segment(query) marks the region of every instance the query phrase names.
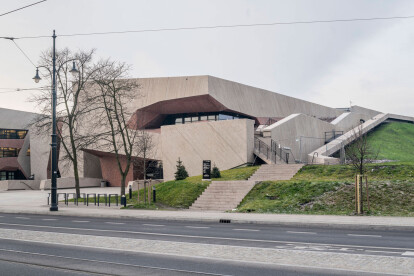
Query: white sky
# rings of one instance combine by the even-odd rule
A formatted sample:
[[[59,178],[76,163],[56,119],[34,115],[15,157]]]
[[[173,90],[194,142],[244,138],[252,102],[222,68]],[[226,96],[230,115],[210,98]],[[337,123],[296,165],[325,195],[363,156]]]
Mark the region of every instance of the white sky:
[[[131,64],[133,68],[132,77],[149,77],[195,75],[211,75],[289,95],[334,107],[346,107],[351,103],[385,112],[414,116],[414,76],[413,72],[414,56],[414,19],[323,24],[285,25],[262,27],[164,32],[82,37],[57,37],[57,47],[67,47],[72,50],[96,48],[99,57],[107,57]],[[140,1],[136,0],[48,0],[48,1],[20,11],[0,17],[0,36],[20,36],[51,35],[53,28],[60,34],[200,26],[356,18],[403,16],[414,15],[414,1],[362,0],[287,0],[283,1],[247,0],[163,0]],[[19,51],[11,41],[0,39],[0,88],[30,88],[40,86],[33,83],[34,67]],[[10,89],[0,89],[0,107],[32,111],[36,111],[36,107],[27,100],[32,92],[18,92],[4,93]],[[51,38],[16,40],[32,60],[36,63],[40,53],[51,46]],[[0,0],[0,14],[32,3],[38,0]]]

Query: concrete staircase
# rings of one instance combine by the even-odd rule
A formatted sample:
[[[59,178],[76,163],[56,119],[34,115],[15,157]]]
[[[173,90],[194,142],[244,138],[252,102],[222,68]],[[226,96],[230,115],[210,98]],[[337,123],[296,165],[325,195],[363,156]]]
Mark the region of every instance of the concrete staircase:
[[[207,188],[190,207],[191,210],[205,210],[224,211],[233,209],[237,207],[243,199],[255,185],[257,181],[213,181]]]
[[[191,210],[199,210],[224,211],[233,209],[237,207],[243,199],[250,191],[254,187],[257,182],[268,180],[289,180],[299,171],[303,164],[269,164],[267,165],[262,165],[248,180],[234,181],[213,181],[190,207]]]
[[[263,165],[247,180],[252,181],[264,181],[269,180],[273,181],[278,180],[290,180],[303,166],[303,164],[266,164],[268,165]]]

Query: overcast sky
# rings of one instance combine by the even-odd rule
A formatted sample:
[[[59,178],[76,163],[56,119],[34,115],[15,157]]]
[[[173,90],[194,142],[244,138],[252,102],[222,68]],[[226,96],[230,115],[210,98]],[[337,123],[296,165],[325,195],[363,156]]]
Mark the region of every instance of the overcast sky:
[[[367,21],[325,24],[285,25],[258,27],[145,33],[97,36],[57,37],[57,48],[67,47],[74,51],[96,48],[99,57],[107,57],[131,64],[133,77],[151,77],[197,75],[211,75],[334,107],[347,107],[351,103],[381,111],[414,116],[414,19]],[[414,1],[408,0],[355,0],[286,0],[282,1],[248,0],[180,0],[153,0],[149,1],[129,0],[49,0],[32,7],[0,17],[0,36],[22,36],[51,35],[53,28],[59,34],[221,25],[340,19],[400,16],[414,15]],[[36,111],[36,107],[27,100],[32,92],[9,92],[13,89],[39,87],[31,80],[36,70],[10,40],[0,40],[0,107],[31,111]],[[52,46],[51,38],[16,40],[16,42],[36,64],[41,52]],[[38,0],[1,0],[0,14],[32,3]]]

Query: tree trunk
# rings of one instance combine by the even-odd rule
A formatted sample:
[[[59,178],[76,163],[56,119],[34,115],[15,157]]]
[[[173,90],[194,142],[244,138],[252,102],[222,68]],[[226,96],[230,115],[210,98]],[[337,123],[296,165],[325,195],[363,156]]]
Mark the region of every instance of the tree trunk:
[[[124,195],[125,195],[125,188],[126,174],[122,174],[121,185],[121,196]]]
[[[73,163],[74,169],[74,173],[75,183],[76,195],[78,199],[80,196],[80,183],[79,179],[78,164],[76,158]]]

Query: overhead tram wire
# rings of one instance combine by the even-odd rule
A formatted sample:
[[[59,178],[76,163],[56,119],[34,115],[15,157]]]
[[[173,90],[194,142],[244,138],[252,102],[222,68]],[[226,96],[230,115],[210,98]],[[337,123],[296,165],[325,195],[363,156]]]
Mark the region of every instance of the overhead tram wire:
[[[263,26],[289,25],[310,24],[339,23],[344,22],[371,21],[385,20],[406,19],[414,19],[414,14],[409,16],[378,17],[366,18],[338,19],[328,20],[295,21],[287,22],[260,23],[250,24],[221,25],[209,26],[184,27],[174,28],[147,29],[135,30],[115,31],[99,32],[83,33],[65,34],[61,34],[57,36],[61,37],[89,36],[100,35],[127,34],[132,33],[156,32],[173,31],[198,30],[229,28],[258,27]],[[0,38],[13,39],[29,39],[50,38],[50,35],[41,35],[37,36],[26,36],[11,38],[13,37],[0,37]]]
[[[46,1],[48,0],[41,0],[43,1],[39,1],[23,7],[17,9],[1,14],[0,13],[0,17],[14,12],[24,9],[28,7],[36,5]]]

